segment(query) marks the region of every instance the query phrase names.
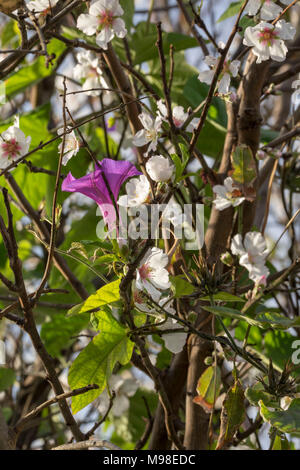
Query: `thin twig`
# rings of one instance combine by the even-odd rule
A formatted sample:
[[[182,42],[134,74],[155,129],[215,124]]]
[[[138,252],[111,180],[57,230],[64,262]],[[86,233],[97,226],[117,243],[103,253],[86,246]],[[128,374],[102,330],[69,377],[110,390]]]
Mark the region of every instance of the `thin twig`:
[[[75,389],[71,391],[63,393],[52,398],[43,403],[32,410],[24,416],[18,421],[14,427],[14,430],[17,434],[21,432],[33,418],[37,416],[43,409],[48,407],[53,404],[57,403],[61,400],[80,395],[99,388],[99,386],[95,384],[91,384],[81,388]]]
[[[83,450],[88,449],[92,447],[95,447],[103,449],[104,448],[115,451],[118,450],[123,450],[114,444],[106,440],[101,440],[96,438],[92,438],[88,440],[75,443],[68,444],[64,444],[60,446],[51,449],[51,450],[58,451],[63,450],[61,451],[68,450]]]

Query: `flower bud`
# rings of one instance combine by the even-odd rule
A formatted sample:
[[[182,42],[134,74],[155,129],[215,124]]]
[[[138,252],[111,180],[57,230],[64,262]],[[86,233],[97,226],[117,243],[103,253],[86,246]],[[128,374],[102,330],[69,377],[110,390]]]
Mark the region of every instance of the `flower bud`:
[[[213,364],[213,358],[211,356],[207,356],[204,360],[205,365],[209,366]]]
[[[233,258],[229,252],[226,252],[221,255],[221,259],[222,263],[230,267],[232,266],[234,262]]]

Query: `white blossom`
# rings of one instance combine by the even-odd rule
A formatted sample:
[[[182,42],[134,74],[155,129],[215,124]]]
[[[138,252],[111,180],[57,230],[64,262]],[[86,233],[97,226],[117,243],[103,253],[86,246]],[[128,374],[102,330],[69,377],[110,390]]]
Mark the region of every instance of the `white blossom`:
[[[236,60],[231,61],[229,54],[227,60],[225,60],[218,84],[218,90],[220,94],[228,94],[230,85],[231,77],[235,77],[238,75],[238,71],[240,66],[240,61]],[[215,57],[211,56],[205,56],[205,62],[210,68],[210,70],[199,72],[198,78],[200,81],[210,85],[212,82],[219,59]],[[219,44],[222,46],[224,44]]]
[[[159,133],[161,130],[162,118],[158,116],[154,119],[148,114],[143,112],[138,116],[144,128],[136,133],[133,139],[133,144],[138,147],[146,145],[150,143],[150,144],[147,150],[147,155],[151,151],[155,151],[157,147],[158,137],[159,139]]]
[[[110,392],[115,391],[115,396],[111,410],[111,413],[116,417],[120,417],[128,410],[130,405],[130,401],[128,397],[132,397],[136,392],[139,385],[136,379],[133,378],[129,371],[124,371],[124,374],[113,374],[108,381],[108,384]],[[106,389],[100,396],[96,402],[100,402],[98,409],[102,416],[105,415],[109,407],[110,399]]]
[[[300,397],[300,393],[296,393],[292,396],[294,397],[289,396],[285,396],[280,399],[280,406],[284,411],[288,410],[288,409],[295,398],[299,399]]]
[[[91,90],[85,93],[89,96],[98,96],[101,92],[100,87],[105,89],[110,88],[105,78],[100,66],[100,62],[99,58],[94,55],[91,51],[82,51],[77,54],[76,58],[78,63],[74,66],[73,75],[74,79],[79,80],[84,80],[83,87],[82,85],[83,90]],[[109,92],[103,92],[107,95],[111,96],[113,94]],[[99,90],[92,90],[97,89]]]
[[[172,177],[174,173],[175,168],[173,163],[171,163],[169,159],[160,155],[154,155],[147,161],[146,166],[146,170],[149,175],[153,181],[158,182],[165,182],[169,181]]]
[[[153,290],[153,292],[150,300],[148,296],[143,290],[138,289],[136,285],[133,293],[133,297],[135,305],[135,306],[139,311],[152,315],[157,315],[157,309],[152,303],[151,298],[154,302],[158,303],[161,296],[161,292],[157,290]]]
[[[15,118],[14,125],[11,126],[0,135],[0,169],[4,169],[8,167],[15,160],[19,158],[28,153],[29,148],[31,141],[31,136],[25,137],[24,132],[20,130],[19,125],[19,119]]]
[[[118,202],[119,206],[130,207],[137,207],[144,203],[148,201],[150,194],[150,185],[146,175],[142,175],[137,178],[133,178],[128,181],[125,186],[127,194],[119,197]]]
[[[231,206],[235,207],[241,204],[245,199],[245,197],[242,197],[240,190],[234,186],[234,182],[231,177],[227,177],[224,182],[224,185],[215,185],[213,188],[214,193],[216,193],[217,197],[213,202],[215,205],[217,210],[221,211]]]
[[[27,3],[27,8],[34,13],[38,13],[38,18],[44,18],[52,12],[52,8],[57,4],[58,0],[34,0]]]
[[[158,248],[154,247],[149,249],[144,257],[141,261],[139,266],[137,270],[136,281],[136,285],[137,289],[141,290],[145,289],[153,298],[157,298],[158,292],[161,290],[165,290],[170,288],[169,273],[166,268],[169,263],[168,255]]]
[[[270,59],[280,62],[284,61],[288,50],[283,40],[292,40],[296,31],[292,25],[284,20],[280,20],[274,25],[265,22],[261,22],[254,27],[250,27],[246,28],[243,43],[248,46],[252,47],[252,51],[257,57],[257,63]]]
[[[175,127],[180,128],[181,128],[188,118],[189,114],[185,112],[183,107],[181,106],[175,106],[172,111],[172,116]],[[158,110],[158,116],[160,116],[161,117],[163,121],[167,122],[168,120],[168,113],[167,108],[163,101],[159,100],[157,104]],[[186,130],[188,132],[192,132],[196,128],[199,121],[199,119],[195,118],[187,125]]]
[[[76,137],[74,130],[69,133],[66,133],[65,138],[64,151],[64,155],[62,161],[62,165],[64,165],[65,166],[72,157],[77,154],[80,148],[79,142],[77,138]],[[64,132],[64,128],[61,128],[57,130],[58,135],[61,136]],[[63,142],[61,142],[58,147],[58,151],[61,152],[63,146]],[[68,131],[71,129],[67,126],[66,131]]]
[[[183,332],[177,333],[175,332],[174,334],[170,333],[164,334],[162,338],[165,344],[165,347],[171,352],[175,354],[181,352],[186,342],[187,337],[187,333]],[[166,321],[158,328],[161,330],[174,330],[181,329],[184,327],[178,323],[174,318],[168,317]],[[168,313],[175,315],[176,313],[175,309],[172,307],[169,296],[168,298],[163,298],[159,301],[159,305]],[[161,317],[157,320],[161,322],[164,318],[160,316]]]
[[[81,14],[78,18],[77,23],[77,27],[89,36],[96,34],[96,43],[102,48],[106,50],[108,47],[108,43],[116,36],[119,38],[124,38],[127,33],[123,19],[120,18],[124,12],[118,0],[97,0],[92,3],[89,9],[89,14]]]
[[[176,227],[182,227],[185,221],[186,221],[186,217],[182,210],[180,204],[176,201],[174,197],[172,197],[166,206],[162,214],[162,221],[164,226],[164,222],[170,222]]]
[[[260,18],[266,21],[270,21],[278,17],[278,15],[282,12],[282,8],[273,1],[269,0],[249,0],[249,1],[244,11],[251,16],[255,16],[258,12],[260,8]],[[281,0],[281,3],[285,4],[289,4],[290,0]]]
[[[249,278],[256,282],[264,277],[268,277],[269,271],[265,264],[266,258],[268,254],[268,250],[266,245],[266,241],[260,232],[247,232],[243,241],[242,235],[238,234],[233,237],[231,244],[231,250],[233,254],[239,256],[239,263],[249,271]]]
[[[156,322],[159,323],[165,322],[158,326],[160,330],[174,330],[184,328],[176,320],[170,317],[166,319],[162,309],[167,313],[174,315],[176,314],[176,312],[172,305],[173,303],[169,297],[165,297],[161,298],[161,292],[157,290],[153,292],[152,298],[157,305],[151,305],[151,301],[147,301],[142,291],[135,290],[134,295],[135,304],[138,309],[143,312],[156,317]],[[175,354],[179,353],[183,348],[186,342],[187,334],[186,332],[175,333],[174,334],[170,333],[164,334],[162,337],[166,348],[171,352]]]

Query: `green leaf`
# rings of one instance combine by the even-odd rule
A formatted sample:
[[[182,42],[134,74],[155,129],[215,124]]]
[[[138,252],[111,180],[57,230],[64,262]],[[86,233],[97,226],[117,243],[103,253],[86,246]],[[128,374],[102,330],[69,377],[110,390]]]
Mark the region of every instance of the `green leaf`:
[[[7,46],[7,44],[14,45],[18,40],[18,36],[17,32],[18,28],[18,24],[17,21],[13,20],[9,20],[3,27],[1,30],[1,46],[3,49],[3,46]]]
[[[76,315],[79,314],[84,304],[84,302],[80,302],[82,303],[76,305],[70,309],[68,310],[67,315],[70,316]]]
[[[124,11],[124,16],[123,14],[122,18],[125,22],[126,27],[129,33],[130,31],[130,29],[133,23],[133,18],[135,6],[134,5],[134,0],[119,0],[119,2]]]
[[[175,182],[177,182],[181,176],[182,174],[182,163],[180,157],[176,154],[171,154],[171,157],[173,162],[175,166]]]
[[[100,144],[99,148],[99,152],[106,154],[107,150],[106,145],[106,141],[105,132],[103,128],[97,127],[95,130],[95,135],[96,135],[98,139]],[[111,155],[116,155],[117,153],[118,146],[111,136],[107,133],[107,138],[109,151]]]
[[[232,318],[240,320],[244,320],[248,322],[251,325],[262,326],[261,323],[254,319],[250,317],[241,314],[240,311],[232,308],[223,307],[219,306],[203,306],[202,308],[216,315]]]
[[[204,309],[214,314],[246,321],[250,324],[266,329],[266,328],[287,329],[293,327],[300,327],[300,318],[298,317],[291,319],[286,317],[275,311],[271,311],[271,309],[263,310],[254,318],[241,314],[239,310],[231,308],[219,306],[203,306],[203,310]],[[241,302],[244,300],[237,298],[238,300],[234,299],[234,295],[231,301],[229,296],[227,301],[225,296],[218,294],[214,296],[214,301],[221,300],[231,302]],[[200,299],[209,301],[211,297],[207,296]]]
[[[120,279],[117,280],[102,287],[94,294],[89,297],[84,303],[79,313],[83,313],[88,311],[93,310],[105,305],[110,304],[119,300],[120,298],[119,285],[120,287]]]
[[[292,345],[295,340],[294,336],[287,332],[279,330],[270,330],[265,333],[264,339],[265,349],[267,357],[272,357],[272,360],[275,365],[283,369],[286,363],[286,362],[290,360],[292,355],[293,349]]]
[[[133,442],[137,442],[143,434],[145,429],[145,420],[148,416],[147,411],[143,397],[147,400],[147,403],[150,409],[150,411],[154,416],[158,402],[158,398],[157,394],[152,391],[145,389],[138,389],[135,395],[130,399],[130,403],[128,424],[128,428],[130,433],[132,437]]]
[[[56,314],[51,317],[50,321],[42,325],[41,333],[41,337],[48,351],[52,356],[57,357],[61,355],[62,350],[69,346],[72,341],[71,337],[76,335],[80,333],[84,328],[88,326],[89,320],[89,315],[84,315],[70,318],[62,314]]]
[[[232,176],[235,181],[241,184],[248,184],[252,182],[255,178],[257,174],[256,166],[254,157],[250,148],[244,144],[240,146],[236,147],[232,155],[232,160],[233,172]]]
[[[182,160],[183,168],[184,170],[186,166],[190,159],[190,155],[186,146],[186,145],[179,143],[179,147],[181,151],[182,155]]]
[[[186,110],[190,103],[184,96],[183,91],[188,81],[193,77],[197,77],[197,69],[187,63],[184,52],[175,52],[174,59],[175,66],[174,70],[171,93],[172,102],[183,106]],[[158,57],[149,64],[149,73],[147,77],[152,86],[158,94],[159,96],[164,97],[162,86],[161,73],[161,66],[159,58]],[[170,73],[170,59],[168,54],[166,57],[166,72],[168,76]],[[156,103],[153,101],[153,110],[156,109]]]
[[[194,108],[204,103],[206,99],[209,89],[208,85],[199,81],[197,74],[194,74],[187,82],[184,88],[183,93],[185,97],[188,101],[190,105]],[[227,124],[227,117],[226,108],[223,100],[217,97],[214,97],[208,112],[208,117],[214,121],[220,124],[226,128]]]
[[[201,406],[208,413],[212,411],[214,402],[218,397],[220,392],[221,382],[221,372],[219,367],[211,366],[204,371],[199,379],[197,386],[197,391],[198,395],[193,400],[193,402]]]
[[[263,350],[262,349],[263,335],[266,332],[260,328],[256,326],[252,326],[248,337],[248,343],[251,344],[255,345],[255,349],[259,351]],[[248,329],[248,325],[246,321],[240,321],[238,325],[236,326],[235,331],[235,338],[238,340],[243,342],[247,331]]]
[[[253,27],[257,24],[254,19],[247,16],[243,16],[245,17],[242,17],[239,23],[239,27],[242,29],[239,32],[240,35],[243,36],[244,36],[245,29],[248,27]]]
[[[279,132],[270,129],[266,129],[262,128],[261,131],[261,141],[265,144],[266,144],[275,139],[279,136]]]
[[[142,22],[137,25],[135,33],[132,35],[132,39],[129,39],[129,44],[135,66],[144,62],[158,58],[158,50],[156,45],[157,37],[157,31],[154,24],[147,25],[147,22]],[[166,56],[169,54],[170,45],[173,44],[176,52],[192,48],[198,47],[198,44],[195,38],[179,33],[170,32],[170,33],[163,32],[163,50]]]
[[[134,343],[130,341],[127,335],[127,329],[123,328],[112,316],[106,312],[101,312],[101,314],[97,314],[100,332],[77,357],[70,368],[68,379],[69,385],[72,389],[83,387],[92,384],[97,384],[99,389],[90,391],[83,395],[75,396],[72,400],[72,412],[76,413],[89,404],[102,393],[104,389],[116,363],[118,362],[123,365],[127,364],[131,359]]]
[[[171,157],[174,163],[176,171],[175,172],[175,183],[181,180],[181,177],[184,171],[186,166],[189,162],[190,156],[186,147],[186,146],[180,143],[179,145],[182,155],[182,159],[176,154],[171,154]],[[185,175],[184,178],[186,177]]]
[[[6,95],[8,99],[19,93],[23,92],[28,86],[32,86],[38,83],[43,79],[51,75],[55,71],[56,65],[57,60],[66,48],[64,43],[56,39],[52,39],[47,48],[49,54],[55,54],[56,57],[52,66],[51,63],[47,69],[44,61],[46,60],[44,56],[42,56],[35,60],[32,64],[23,66],[18,70],[9,76],[5,81],[6,91]]]
[[[237,2],[232,2],[229,6],[217,21],[219,23],[229,18],[238,14],[243,4],[243,1],[239,1]]]
[[[4,268],[6,264],[8,258],[6,250],[3,242],[1,242],[0,245],[0,268]]]
[[[212,296],[213,300],[213,301],[218,302],[216,301],[229,302],[245,302],[245,300],[241,298],[227,292],[218,292]],[[212,299],[208,296],[204,296],[206,297],[201,297],[200,300],[205,300],[209,301]]]
[[[95,36],[88,36],[86,35],[81,31],[75,28],[64,26],[62,26],[61,30],[64,37],[68,39],[80,39],[88,43],[89,44],[96,46],[96,43]]]
[[[209,118],[207,118],[204,126],[201,132],[201,136],[198,141],[197,146],[198,150],[204,154],[213,158],[220,158],[224,144],[225,139],[226,135],[226,128],[222,126],[213,120]]]
[[[285,316],[277,312],[273,311],[265,311],[256,316],[256,320],[263,324],[266,328],[271,326],[271,327],[279,329],[287,329],[291,327],[300,327],[300,317],[297,317],[293,319],[285,317]]]
[[[186,280],[179,276],[170,276],[171,288],[174,294],[175,298],[178,298],[183,297],[187,295],[191,295],[195,290],[194,286]]]
[[[6,368],[4,367],[0,367],[0,391],[1,391],[5,390],[11,387],[14,383],[16,379],[15,373],[13,369]]]
[[[290,448],[290,444],[288,440],[285,436],[279,435],[277,434],[275,438],[274,443],[272,447],[272,450],[291,450]]]
[[[241,384],[239,380],[237,379],[234,384],[227,393],[222,407],[220,433],[216,450],[219,450],[225,447],[229,444],[242,423],[244,419],[245,414],[244,401],[244,392]]]
[[[294,436],[300,437],[300,399],[298,398],[293,400],[287,410],[272,410],[267,407],[262,400],[259,403],[260,409],[260,413],[264,420],[277,429],[282,432],[290,434]]]
[[[109,254],[101,256],[97,258],[93,264],[94,266],[97,265],[102,265],[107,263],[111,263],[118,260],[118,258],[113,254]]]
[[[258,382],[254,386],[246,388],[245,395],[246,397],[253,406],[258,406],[260,400],[261,400],[267,405],[265,406],[278,407],[279,403],[274,396],[265,391],[265,390],[262,383]],[[267,382],[267,377],[266,380]]]

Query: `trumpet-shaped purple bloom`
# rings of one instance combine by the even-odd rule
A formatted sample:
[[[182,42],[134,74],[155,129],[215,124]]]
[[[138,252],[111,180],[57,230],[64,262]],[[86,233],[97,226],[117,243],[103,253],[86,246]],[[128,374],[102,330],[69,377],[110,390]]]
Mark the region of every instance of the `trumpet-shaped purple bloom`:
[[[115,206],[117,203],[118,195],[122,184],[130,177],[136,176],[141,174],[130,161],[116,161],[105,157],[103,160],[98,162],[98,168],[93,172],[78,179],[74,178],[70,172],[62,183],[62,190],[69,192],[78,192],[87,196],[95,201],[99,205],[104,219],[108,226],[109,230],[115,228],[116,215],[115,210]],[[114,198],[114,202],[111,198],[110,191]],[[108,190],[107,184],[111,190]]]

